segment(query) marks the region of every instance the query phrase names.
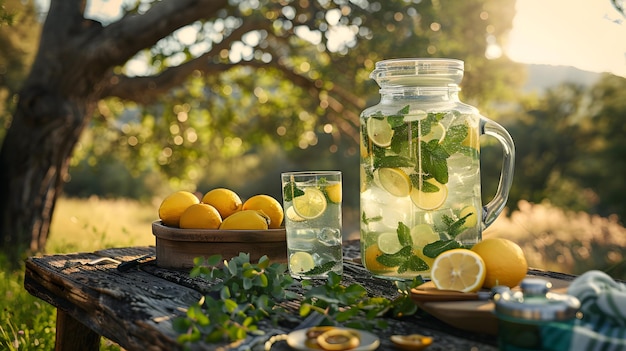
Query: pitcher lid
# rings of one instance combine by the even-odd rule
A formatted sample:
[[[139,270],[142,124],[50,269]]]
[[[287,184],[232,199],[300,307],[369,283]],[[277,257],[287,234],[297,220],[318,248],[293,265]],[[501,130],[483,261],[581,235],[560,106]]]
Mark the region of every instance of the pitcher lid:
[[[451,84],[457,85],[462,81],[464,70],[464,62],[456,59],[438,58],[400,58],[380,61],[376,63],[375,68],[370,75],[380,86],[385,85],[441,85],[445,86]]]

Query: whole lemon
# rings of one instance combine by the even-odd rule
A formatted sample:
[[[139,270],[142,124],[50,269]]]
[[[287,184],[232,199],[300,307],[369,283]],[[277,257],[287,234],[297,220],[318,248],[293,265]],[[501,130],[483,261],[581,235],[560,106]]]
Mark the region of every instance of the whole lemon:
[[[240,211],[242,207],[242,201],[237,193],[229,189],[223,188],[215,188],[206,193],[203,197],[202,200],[203,203],[208,204],[216,208],[220,214],[222,219],[225,219],[234,213]]]
[[[190,206],[184,211],[180,217],[179,227],[185,229],[217,229],[223,221],[217,209],[210,205],[202,203],[198,203]]]
[[[269,229],[276,229],[280,228],[284,218],[284,212],[282,207],[280,203],[274,198],[268,195],[264,195],[256,195],[250,198],[244,202],[242,206],[242,210],[259,210],[264,212],[270,218]]]
[[[167,196],[162,202],[159,208],[159,217],[166,226],[178,227],[179,225],[180,217],[185,210],[192,205],[199,203],[199,199],[193,193],[186,191],[178,191]]]
[[[252,210],[243,210],[236,212],[223,220],[223,221],[219,228],[219,229],[224,230],[267,230],[269,222],[269,217],[260,211]]]
[[[511,288],[516,286],[526,277],[528,268],[527,261],[520,246],[510,240],[502,238],[488,238],[474,245],[471,250],[478,254],[484,260],[486,267],[486,278],[483,287],[490,288],[499,285],[504,285]]]

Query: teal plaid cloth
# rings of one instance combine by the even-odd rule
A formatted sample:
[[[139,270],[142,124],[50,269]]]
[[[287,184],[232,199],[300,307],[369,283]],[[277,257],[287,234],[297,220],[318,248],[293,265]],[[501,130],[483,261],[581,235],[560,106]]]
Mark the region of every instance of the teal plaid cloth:
[[[578,320],[572,332],[570,351],[593,351],[597,350],[626,351],[626,285],[617,282],[603,272],[593,270],[585,273],[574,280],[568,288],[568,294],[578,298],[581,304],[582,319]]]

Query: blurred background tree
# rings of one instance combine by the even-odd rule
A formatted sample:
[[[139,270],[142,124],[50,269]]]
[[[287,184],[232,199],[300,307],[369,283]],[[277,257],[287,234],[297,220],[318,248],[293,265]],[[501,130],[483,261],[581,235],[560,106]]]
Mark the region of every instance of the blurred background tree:
[[[99,162],[114,159],[127,165],[130,179],[140,179],[146,172],[159,171],[172,187],[189,189],[234,180],[233,187],[247,187],[248,191],[278,193],[277,180],[271,190],[261,186],[264,163],[275,173],[269,179],[275,180],[279,171],[296,168],[339,168],[345,173],[348,197],[355,206],[358,179],[356,158],[358,113],[378,94],[368,75],[377,59],[406,56],[461,57],[467,62],[466,98],[484,102],[506,97],[508,91],[492,87],[521,85],[521,68],[505,58],[484,60],[488,37],[505,33],[511,24],[512,6],[496,6],[493,1],[474,0],[442,6],[438,3],[404,1],[370,2],[289,1],[260,3],[243,1],[196,3],[166,1],[125,3],[124,16],[109,23],[84,18],[83,1],[51,1],[35,62],[19,93],[11,97],[16,103],[0,152],[0,228],[2,249],[14,253],[17,246],[35,251],[44,249],[49,223],[58,195],[73,175],[66,171],[76,145],[75,165],[88,165],[94,171]]]
[[[453,57],[465,60],[466,70],[461,98],[510,130],[517,146],[516,174],[508,205],[514,210],[521,199],[536,203],[546,200],[565,209],[625,217],[626,208],[620,198],[623,142],[624,129],[618,117],[625,114],[623,78],[607,74],[592,88],[564,83],[539,96],[519,93],[525,78],[525,68],[498,54],[513,21],[514,1],[477,0],[458,2],[396,0],[383,2],[289,1],[256,3],[243,0],[225,3],[208,15],[192,17],[177,27],[157,34],[110,36],[107,31],[120,30],[140,19],[152,18],[153,23],[165,22],[166,14],[154,15],[172,2],[124,2],[123,17],[86,19],[79,2],[52,2],[47,20],[52,27],[41,35],[51,37],[62,10],[72,10],[77,26],[70,38],[86,38],[107,48],[126,52],[124,58],[105,67],[89,89],[87,108],[76,116],[87,126],[64,130],[77,145],[57,154],[57,163],[22,169],[51,178],[20,178],[12,171],[18,164],[4,160],[0,171],[6,191],[0,192],[2,247],[15,252],[10,233],[29,228],[21,244],[43,251],[49,220],[61,189],[69,196],[124,197],[145,200],[162,197],[172,190],[184,189],[203,192],[218,186],[232,187],[245,197],[261,192],[280,198],[279,175],[284,170],[321,168],[343,170],[346,210],[358,210],[358,115],[362,109],[378,101],[378,87],[368,76],[377,60],[399,57]],[[1,138],[9,131],[28,86],[27,75],[33,60],[41,27],[34,2],[3,0],[10,23],[0,24],[0,104]],[[495,191],[499,174],[500,148],[488,140],[483,141],[483,192],[486,199]],[[56,117],[48,124],[34,124],[26,135],[36,135],[46,128],[54,130],[63,118]],[[55,69],[71,64],[58,59],[42,63],[31,75],[47,65]],[[73,47],[74,54],[90,56],[98,45]],[[347,230],[358,230],[358,215],[346,220]],[[65,74],[52,79],[76,79],[71,67],[63,67]],[[21,154],[5,139],[3,153]],[[41,148],[29,148],[24,159],[42,154]],[[39,56],[54,48],[45,44],[39,50]],[[27,189],[39,189],[24,196]]]

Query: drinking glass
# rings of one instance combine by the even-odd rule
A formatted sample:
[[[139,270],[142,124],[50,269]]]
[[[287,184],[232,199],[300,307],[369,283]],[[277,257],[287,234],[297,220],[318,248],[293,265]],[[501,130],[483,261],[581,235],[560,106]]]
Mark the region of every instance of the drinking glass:
[[[293,277],[304,279],[326,278],[331,271],[341,275],[343,270],[342,259],[342,235],[341,231],[342,221],[341,211],[342,193],[341,171],[301,171],[299,172],[287,172],[281,174],[283,194],[283,203],[285,211],[285,222],[288,256],[288,265],[290,273]]]

